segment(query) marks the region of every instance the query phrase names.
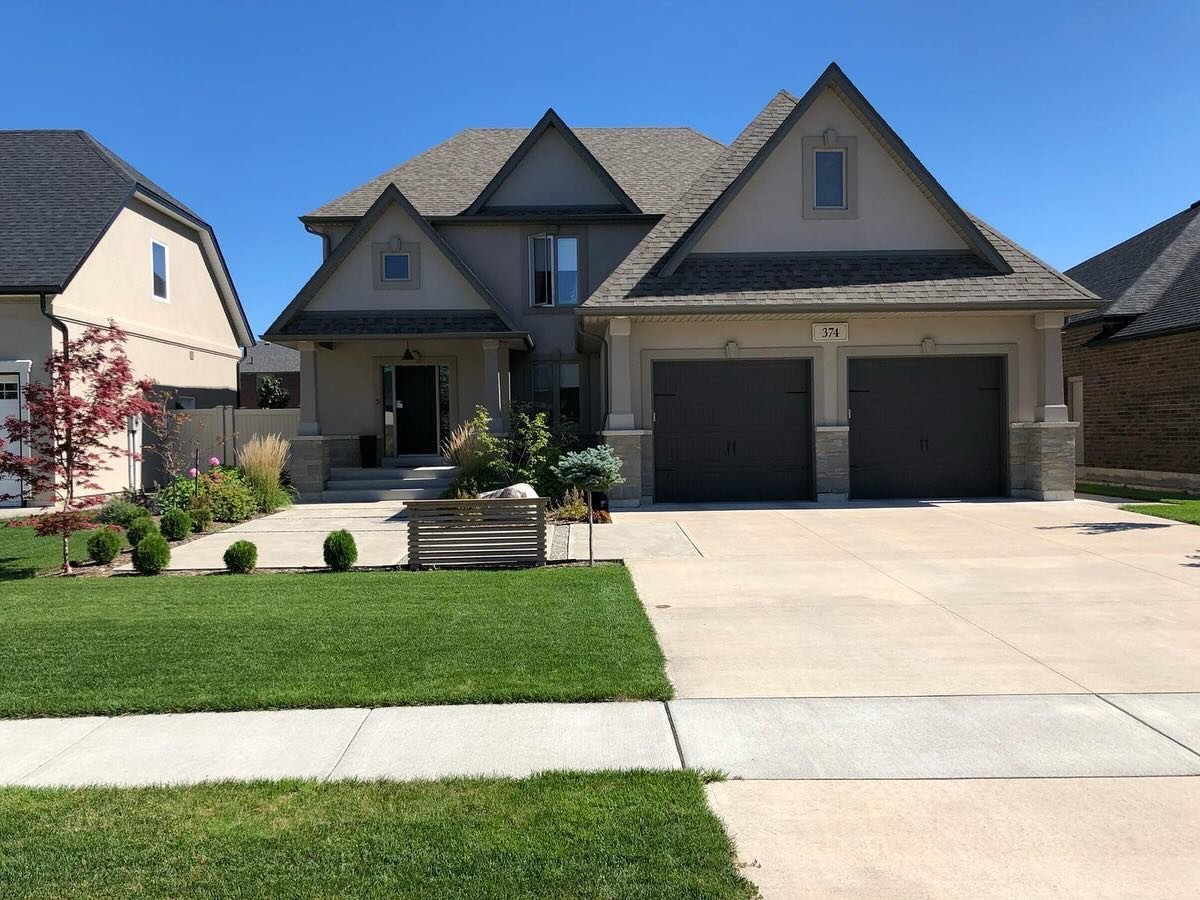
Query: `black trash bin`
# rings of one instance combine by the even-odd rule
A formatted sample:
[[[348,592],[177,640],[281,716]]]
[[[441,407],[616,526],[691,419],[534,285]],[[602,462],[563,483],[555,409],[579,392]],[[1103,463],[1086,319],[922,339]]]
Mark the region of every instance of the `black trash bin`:
[[[378,436],[375,434],[364,434],[359,436],[361,466],[364,468],[374,468],[378,467]]]

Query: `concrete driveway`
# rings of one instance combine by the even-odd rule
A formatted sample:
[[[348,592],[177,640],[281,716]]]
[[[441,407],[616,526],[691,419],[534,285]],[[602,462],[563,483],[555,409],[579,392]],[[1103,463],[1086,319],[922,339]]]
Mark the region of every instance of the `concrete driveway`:
[[[1115,504],[1079,499],[1069,503],[953,502],[708,510],[655,508],[619,514],[605,540],[625,556],[666,654],[679,699],[672,704],[673,723],[694,767],[719,759],[732,780],[709,787],[710,802],[733,833],[742,861],[767,897],[1184,897],[1200,893],[1200,784],[1192,774],[1200,770],[1200,529],[1118,510]]]

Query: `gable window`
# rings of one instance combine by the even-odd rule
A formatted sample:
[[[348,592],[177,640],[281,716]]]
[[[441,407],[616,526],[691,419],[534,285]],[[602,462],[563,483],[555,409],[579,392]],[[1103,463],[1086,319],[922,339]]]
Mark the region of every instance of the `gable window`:
[[[152,242],[152,288],[154,297],[164,301],[168,300],[168,274],[167,249],[165,245],[157,242]]]
[[[411,277],[411,258],[409,253],[392,253],[384,252],[382,260],[382,280],[387,281],[409,281]]]
[[[579,255],[579,239],[574,236],[564,236],[551,233],[541,233],[528,236],[529,299],[532,306],[573,306],[579,303],[580,278]]]
[[[545,361],[532,363],[532,405],[535,412],[545,412],[552,427],[563,427],[579,424],[581,415],[581,380],[579,363],[566,361],[560,362]]]
[[[822,148],[814,150],[814,183],[813,187],[814,207],[818,209],[845,209],[845,153],[843,149]]]

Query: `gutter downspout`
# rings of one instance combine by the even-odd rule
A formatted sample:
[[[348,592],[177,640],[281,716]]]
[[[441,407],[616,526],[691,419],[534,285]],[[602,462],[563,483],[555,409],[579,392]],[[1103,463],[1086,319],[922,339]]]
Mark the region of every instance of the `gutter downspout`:
[[[314,230],[309,223],[303,223],[305,230],[309,233],[321,238],[323,246],[323,260],[328,258],[331,252],[331,240],[328,234],[323,232]]]
[[[69,359],[69,332],[66,324],[50,311],[47,292],[41,292],[39,296],[41,313],[48,319],[53,327],[61,333],[63,341],[63,353],[65,359]],[[73,472],[73,449],[72,436],[69,422],[66,435],[67,451],[67,470]],[[74,498],[68,497],[68,502]]]

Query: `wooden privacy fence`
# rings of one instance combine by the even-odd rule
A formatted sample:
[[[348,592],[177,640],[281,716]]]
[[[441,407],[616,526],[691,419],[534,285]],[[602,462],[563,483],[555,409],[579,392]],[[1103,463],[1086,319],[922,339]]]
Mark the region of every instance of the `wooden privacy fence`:
[[[278,434],[289,441],[297,436],[300,410],[296,409],[245,409],[228,406],[219,406],[207,409],[189,410],[167,413],[181,418],[177,433],[180,454],[189,460],[197,443],[202,461],[215,456],[224,464],[235,465],[237,448],[257,435]]]
[[[407,502],[409,567],[415,570],[434,567],[544,565],[546,561],[546,498],[525,499],[432,500]]]

